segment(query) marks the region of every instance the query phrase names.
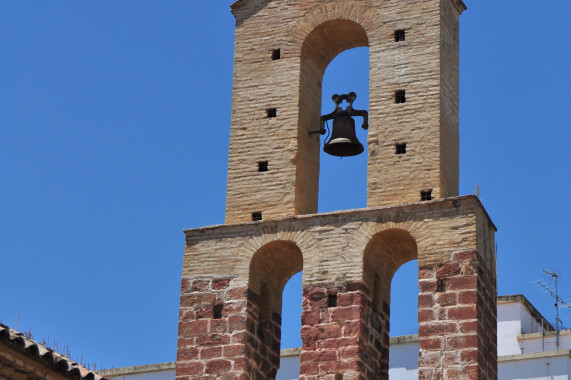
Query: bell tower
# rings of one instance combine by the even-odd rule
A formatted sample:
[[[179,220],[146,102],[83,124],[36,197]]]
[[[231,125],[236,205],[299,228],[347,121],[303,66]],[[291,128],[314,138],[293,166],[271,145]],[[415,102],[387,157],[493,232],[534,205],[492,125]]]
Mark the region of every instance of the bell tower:
[[[278,370],[281,332],[282,290],[291,276],[303,270],[302,349],[300,379],[388,379],[391,280],[400,265],[418,259],[419,311],[419,379],[496,379],[496,288],[494,242],[495,227],[476,196],[458,196],[459,15],[466,9],[462,0],[418,0],[394,1],[346,0],[238,0],[230,7],[236,19],[233,93],[225,225],[187,230],[182,279],[177,366],[177,379],[274,379]],[[342,51],[368,45],[370,53],[368,135],[363,154],[368,154],[367,209],[317,214],[319,163],[322,77],[327,66]],[[349,125],[352,115],[330,115],[344,118],[344,125]]]

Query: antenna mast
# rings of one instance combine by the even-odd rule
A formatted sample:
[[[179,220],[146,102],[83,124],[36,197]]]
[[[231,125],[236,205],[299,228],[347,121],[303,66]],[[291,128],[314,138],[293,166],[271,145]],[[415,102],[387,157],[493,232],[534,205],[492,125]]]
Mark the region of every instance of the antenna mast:
[[[557,282],[558,276],[556,273],[547,271],[546,270],[542,270],[545,274],[552,276],[554,280],[555,288],[554,290],[550,289],[544,284],[540,280],[536,281],[536,283],[543,287],[555,300],[555,304],[554,304],[556,312],[556,316],[555,320],[556,324],[556,349],[559,350],[560,325],[562,323],[559,318],[558,313],[559,305],[569,308],[571,305],[569,304],[558,296],[558,287]]]

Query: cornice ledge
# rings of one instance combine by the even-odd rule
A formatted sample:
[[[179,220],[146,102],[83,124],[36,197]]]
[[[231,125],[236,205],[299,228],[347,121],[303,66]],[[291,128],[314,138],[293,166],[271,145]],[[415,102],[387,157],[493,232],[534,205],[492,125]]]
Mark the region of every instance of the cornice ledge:
[[[467,7],[463,1],[464,0],[450,0],[458,12],[459,16],[460,15],[467,9]],[[241,1],[243,0],[239,0],[237,1]]]

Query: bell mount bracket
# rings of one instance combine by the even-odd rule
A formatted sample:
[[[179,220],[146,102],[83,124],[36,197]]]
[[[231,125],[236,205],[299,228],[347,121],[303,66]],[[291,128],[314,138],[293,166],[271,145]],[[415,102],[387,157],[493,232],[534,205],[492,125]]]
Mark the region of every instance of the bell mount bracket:
[[[362,128],[366,130],[368,129],[368,112],[365,110],[357,110],[353,108],[353,103],[357,96],[356,96],[355,92],[350,92],[349,94],[345,94],[341,95],[335,94],[332,97],[333,102],[335,103],[335,107],[334,111],[328,114],[320,116],[320,129],[317,131],[312,131],[308,134],[321,133],[319,134],[324,135],[326,131],[324,127],[324,122],[328,120],[334,119],[335,117],[343,115],[350,116],[359,116],[363,117],[363,121]],[[344,100],[350,104],[343,110],[340,105]]]

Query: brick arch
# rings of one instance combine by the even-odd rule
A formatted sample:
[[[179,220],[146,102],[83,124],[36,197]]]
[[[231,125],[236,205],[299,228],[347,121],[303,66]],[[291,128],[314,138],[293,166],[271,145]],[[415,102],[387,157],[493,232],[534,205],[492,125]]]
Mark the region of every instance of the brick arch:
[[[318,26],[327,22],[343,19],[352,21],[362,27],[368,35],[372,34],[383,26],[382,16],[377,7],[370,5],[366,5],[361,1],[350,0],[341,2],[332,2],[314,7],[295,23],[290,34],[292,37],[292,45],[301,50],[302,46],[307,38]]]
[[[253,256],[250,264],[249,279],[249,289],[259,294],[261,292],[260,283],[265,282],[272,292],[279,296],[279,304],[277,299],[272,301],[271,308],[272,312],[279,314],[281,313],[281,293],[288,280],[295,274],[299,272],[303,269],[303,257],[301,251],[293,241],[278,240],[266,244],[259,249]]]
[[[398,228],[390,228],[377,233],[372,236],[364,250],[363,259],[363,281],[370,290],[372,298],[373,306],[376,310],[380,311],[387,308],[390,303],[390,285],[393,277],[397,270],[404,264],[418,258],[418,250],[416,241],[412,235],[406,230]],[[382,302],[386,302],[387,306],[383,306]]]
[[[311,79],[321,78],[327,66],[337,55],[346,50],[358,47],[369,46],[369,40],[366,32],[362,25],[352,20],[343,18],[333,20],[325,21],[314,28],[305,39],[302,45],[301,52],[301,60],[302,68],[308,65],[320,75]]]
[[[241,274],[245,274],[249,273],[254,255],[261,250],[264,246],[272,244],[276,242],[290,242],[296,245],[301,252],[309,252],[318,247],[314,237],[308,230],[301,230],[290,224],[278,223],[272,223],[262,227],[262,229],[256,232],[252,232],[250,236],[240,239],[239,247],[236,253],[237,262],[235,268],[235,273]],[[243,276],[239,276],[244,280]]]
[[[457,242],[453,238],[453,234],[442,236],[442,238],[438,238],[434,235],[438,232],[443,235],[443,232],[434,226],[426,223],[422,220],[418,220],[408,215],[400,213],[387,213],[387,215],[380,217],[373,223],[366,223],[357,232],[354,236],[354,244],[360,251],[364,253],[368,244],[374,236],[386,230],[399,229],[407,232],[415,240],[417,252],[415,259],[419,259],[419,266],[436,262],[442,259],[440,255],[444,252],[453,252],[460,248],[456,246]]]
[[[363,282],[369,294],[369,307],[365,308],[363,314],[363,323],[367,326],[368,336],[366,342],[368,346],[367,351],[377,353],[371,357],[363,359],[369,361],[368,366],[376,369],[377,376],[382,379],[388,379],[389,359],[390,305],[391,282],[396,271],[404,264],[418,257],[418,250],[415,238],[407,230],[400,228],[388,228],[374,234],[367,243],[363,253]]]
[[[281,326],[282,295],[284,286],[291,277],[303,269],[303,256],[298,246],[293,241],[277,240],[266,244],[259,248],[253,256],[250,265],[248,284],[247,320],[246,324],[248,337],[249,353],[247,371],[251,379],[274,379],[279,368],[280,358]]]

